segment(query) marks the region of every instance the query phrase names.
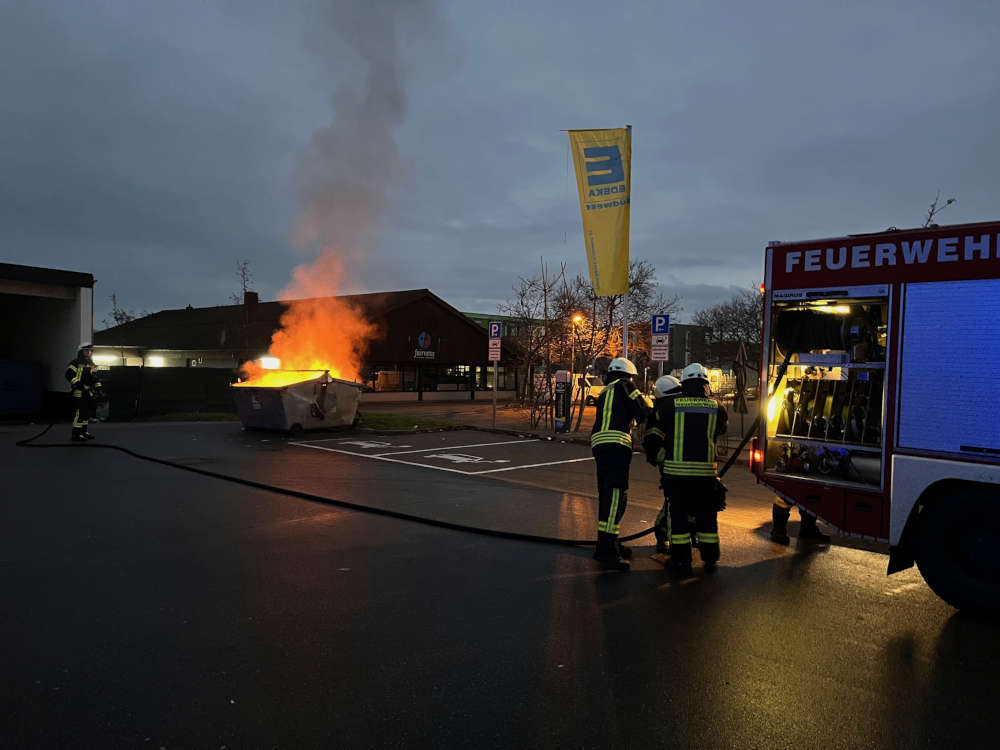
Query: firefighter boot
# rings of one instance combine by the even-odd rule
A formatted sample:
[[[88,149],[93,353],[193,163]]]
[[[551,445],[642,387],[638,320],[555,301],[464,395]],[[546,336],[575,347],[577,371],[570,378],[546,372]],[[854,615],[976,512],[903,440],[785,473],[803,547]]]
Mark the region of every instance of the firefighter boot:
[[[619,553],[617,535],[599,531],[597,545],[594,555],[594,559],[598,561],[602,569],[609,570],[626,571],[630,570],[630,562]]]
[[[790,508],[786,508],[774,503],[772,506],[772,529],[770,535],[770,539],[774,542],[783,545],[788,545],[790,541],[787,531],[787,525],[790,513]]]
[[[800,511],[801,521],[800,528],[799,539],[805,540],[816,543],[830,543],[831,537],[823,533],[818,527],[815,517],[809,514]]]
[[[656,552],[660,554],[670,555],[669,539],[670,529],[669,516],[662,508],[658,513],[654,523],[653,531],[656,542]]]
[[[632,549],[626,546],[619,541],[618,540],[617,545],[618,553],[620,557],[629,560],[633,557],[633,553]]]
[[[72,428],[71,442],[86,442],[87,439],[84,435],[83,428],[79,427]]]

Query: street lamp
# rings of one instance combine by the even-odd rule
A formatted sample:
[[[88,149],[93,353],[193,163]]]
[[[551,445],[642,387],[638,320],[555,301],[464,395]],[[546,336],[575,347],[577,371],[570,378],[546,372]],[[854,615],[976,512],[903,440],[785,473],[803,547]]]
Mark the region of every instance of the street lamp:
[[[570,371],[571,375],[575,370],[575,348],[576,326],[583,322],[584,318],[581,314],[577,313],[572,316],[571,320],[573,324],[571,331],[571,350]]]

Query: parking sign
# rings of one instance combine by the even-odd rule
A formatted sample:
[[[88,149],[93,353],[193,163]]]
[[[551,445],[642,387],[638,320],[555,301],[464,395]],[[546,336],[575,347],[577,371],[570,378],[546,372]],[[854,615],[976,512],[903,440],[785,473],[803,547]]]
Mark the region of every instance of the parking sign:
[[[669,314],[658,314],[652,316],[652,335],[660,334],[664,335],[669,333]]]
[[[489,322],[489,339],[500,339],[501,335],[501,322]]]

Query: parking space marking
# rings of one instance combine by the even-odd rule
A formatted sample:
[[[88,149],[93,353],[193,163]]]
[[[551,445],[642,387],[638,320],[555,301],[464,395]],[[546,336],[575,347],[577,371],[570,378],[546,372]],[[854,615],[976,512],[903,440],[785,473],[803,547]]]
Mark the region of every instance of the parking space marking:
[[[464,447],[485,447],[495,445],[503,445],[520,444],[532,442],[540,442],[539,438],[530,440],[505,441],[473,445],[459,446],[436,447],[412,451],[401,451],[397,453],[370,454],[338,448],[334,448],[303,442],[290,442],[291,445],[358,457],[460,474],[468,476],[533,468],[594,460],[592,456],[531,464],[509,466],[498,468],[473,471],[467,471],[449,467],[406,460],[390,457],[398,454],[427,453],[434,451],[447,451]],[[499,461],[483,459],[473,463],[494,463]]]
[[[467,448],[516,444],[532,442],[539,442],[539,438],[531,439],[471,444],[452,446],[437,446],[429,448],[403,451],[397,451],[375,454],[369,454],[376,456],[388,456],[404,454],[421,453],[439,450],[453,450]],[[399,446],[403,448],[408,446]]]
[[[377,455],[361,453],[339,449],[330,448],[322,446],[305,443],[291,442],[290,445],[292,445],[359,457],[400,464],[434,469],[467,475],[474,473],[451,468],[419,463]]]
[[[520,469],[524,469],[562,464],[572,463],[586,461],[593,461],[593,456],[587,457],[540,463],[507,467],[473,472],[468,472],[471,474],[482,474],[508,471]]]

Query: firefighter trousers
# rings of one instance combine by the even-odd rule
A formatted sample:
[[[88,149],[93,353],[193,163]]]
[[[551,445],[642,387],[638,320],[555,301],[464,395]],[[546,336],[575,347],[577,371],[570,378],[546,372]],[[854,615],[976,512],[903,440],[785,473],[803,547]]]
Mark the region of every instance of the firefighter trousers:
[[[720,558],[717,513],[714,496],[716,481],[713,476],[709,482],[699,478],[674,480],[669,483],[670,493],[670,523],[671,563],[678,568],[689,568],[692,561],[692,531],[697,542],[701,559],[705,564],[715,564]],[[693,525],[688,517],[693,515]]]
[[[72,436],[82,435],[87,432],[89,421],[93,415],[94,409],[93,399],[87,395],[82,393],[79,396],[74,393],[72,407],[74,411],[72,423]]]
[[[630,447],[612,444],[595,446],[592,450],[595,459],[598,487],[598,536],[596,557],[618,557],[618,544],[619,526],[627,505],[627,494],[630,464],[632,459],[632,451]]]

